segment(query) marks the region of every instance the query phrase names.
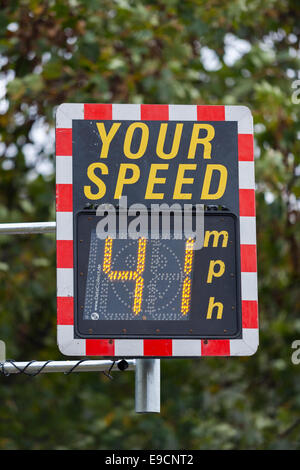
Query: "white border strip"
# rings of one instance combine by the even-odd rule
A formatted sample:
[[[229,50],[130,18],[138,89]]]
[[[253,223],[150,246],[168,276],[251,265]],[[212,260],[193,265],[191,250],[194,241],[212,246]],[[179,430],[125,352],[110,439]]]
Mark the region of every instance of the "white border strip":
[[[255,182],[254,167],[254,163],[252,160],[251,162],[245,161],[240,161],[238,162],[239,180],[239,189],[255,189]]]
[[[253,134],[253,118],[251,112],[249,108],[245,106],[225,106],[225,121],[238,121],[238,134]]]
[[[241,275],[241,288],[242,300],[258,301],[257,290],[257,273],[255,272],[242,272]]]
[[[241,245],[256,245],[256,218],[254,217],[247,217],[244,216],[240,217],[240,241]]]
[[[112,120],[141,120],[141,106],[137,104],[113,104],[112,107]]]
[[[115,348],[114,350],[115,356],[127,357],[136,356],[142,356],[144,355],[144,351],[143,346],[144,346],[143,339],[116,339],[115,341],[114,339]]]
[[[201,348],[201,340],[199,339],[181,340],[173,339],[172,342],[172,356],[194,356],[199,357],[202,355]]]
[[[57,297],[73,297],[73,268],[57,268]]]
[[[57,340],[59,349],[62,354],[69,356],[86,356],[86,340],[82,339],[74,339],[74,325],[57,325]]]
[[[58,155],[60,156],[56,156],[56,184],[72,184],[73,177],[72,172],[72,156],[62,156]]]
[[[254,354],[257,350],[259,342],[259,333],[257,328],[249,329],[243,328],[243,339],[230,340],[230,356],[250,356]]]
[[[169,105],[169,121],[197,121],[197,106],[189,105]]]
[[[84,119],[84,104],[72,103],[63,103],[57,108],[56,115],[56,128],[65,128],[72,129],[72,119]]]
[[[73,212],[56,212],[56,239],[57,241],[61,240],[65,241],[68,240],[73,240]]]

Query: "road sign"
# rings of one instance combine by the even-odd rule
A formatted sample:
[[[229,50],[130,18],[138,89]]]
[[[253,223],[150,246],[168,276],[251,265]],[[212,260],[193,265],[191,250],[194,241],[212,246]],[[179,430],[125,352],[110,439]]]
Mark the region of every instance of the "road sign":
[[[255,206],[252,116],[248,108],[240,106],[130,105],[86,104],[62,104],[57,110],[56,147],[57,218],[57,277],[58,345],[65,355],[127,357],[192,357],[214,355],[251,355],[257,350],[258,342]]]

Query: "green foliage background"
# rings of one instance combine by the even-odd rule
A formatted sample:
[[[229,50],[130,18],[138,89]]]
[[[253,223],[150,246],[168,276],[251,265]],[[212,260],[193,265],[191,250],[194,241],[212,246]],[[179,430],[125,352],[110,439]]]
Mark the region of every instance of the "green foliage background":
[[[134,373],[115,374],[115,381],[109,381],[101,374],[93,373],[72,375],[46,374],[33,379],[21,376],[1,377],[0,449],[254,449],[300,448],[300,367],[291,363],[291,341],[300,339],[299,256],[299,199],[300,104],[292,104],[292,82],[299,77],[300,8],[298,0],[159,0],[0,0],[0,45],[1,83],[7,82],[0,103],[0,222],[54,221],[53,129],[55,107],[62,102],[107,102],[213,104],[244,104],[252,109],[255,121],[260,327],[260,347],[255,356],[248,358],[214,358],[162,361],[162,411],[160,415],[135,415],[134,410]],[[55,240],[50,234],[29,237],[0,236],[0,338],[6,341],[8,357],[16,360],[62,358],[56,347]],[[247,49],[234,60],[228,56],[228,41],[231,37],[246,41]],[[39,144],[41,123],[46,131],[46,138]]]

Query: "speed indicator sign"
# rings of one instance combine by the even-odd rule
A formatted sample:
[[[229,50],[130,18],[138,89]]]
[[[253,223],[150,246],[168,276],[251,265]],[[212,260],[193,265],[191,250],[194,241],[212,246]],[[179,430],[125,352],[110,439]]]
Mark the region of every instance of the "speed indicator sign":
[[[58,108],[56,138],[57,212],[57,274],[58,342],[60,350],[67,355],[93,355],[117,357],[150,357],[218,355],[247,355],[255,353],[258,343],[254,176],[252,116],[248,108],[235,106],[131,105],[63,104]]]

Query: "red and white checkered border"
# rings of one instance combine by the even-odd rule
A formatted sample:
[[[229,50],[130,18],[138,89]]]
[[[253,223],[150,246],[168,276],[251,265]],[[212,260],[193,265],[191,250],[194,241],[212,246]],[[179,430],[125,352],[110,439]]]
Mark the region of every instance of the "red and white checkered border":
[[[258,309],[256,243],[255,188],[253,144],[253,120],[250,110],[243,106],[155,105],[115,104],[70,104],[61,104],[57,109],[56,120],[56,192],[57,254],[57,310],[58,346],[63,355],[74,356],[145,357],[189,357],[212,356],[247,356],[255,353],[259,344],[258,331]],[[167,339],[74,339],[73,251],[72,153],[72,119],[119,120],[221,121],[237,121],[238,128],[239,190],[241,261],[242,327],[242,339],[225,340]]]

